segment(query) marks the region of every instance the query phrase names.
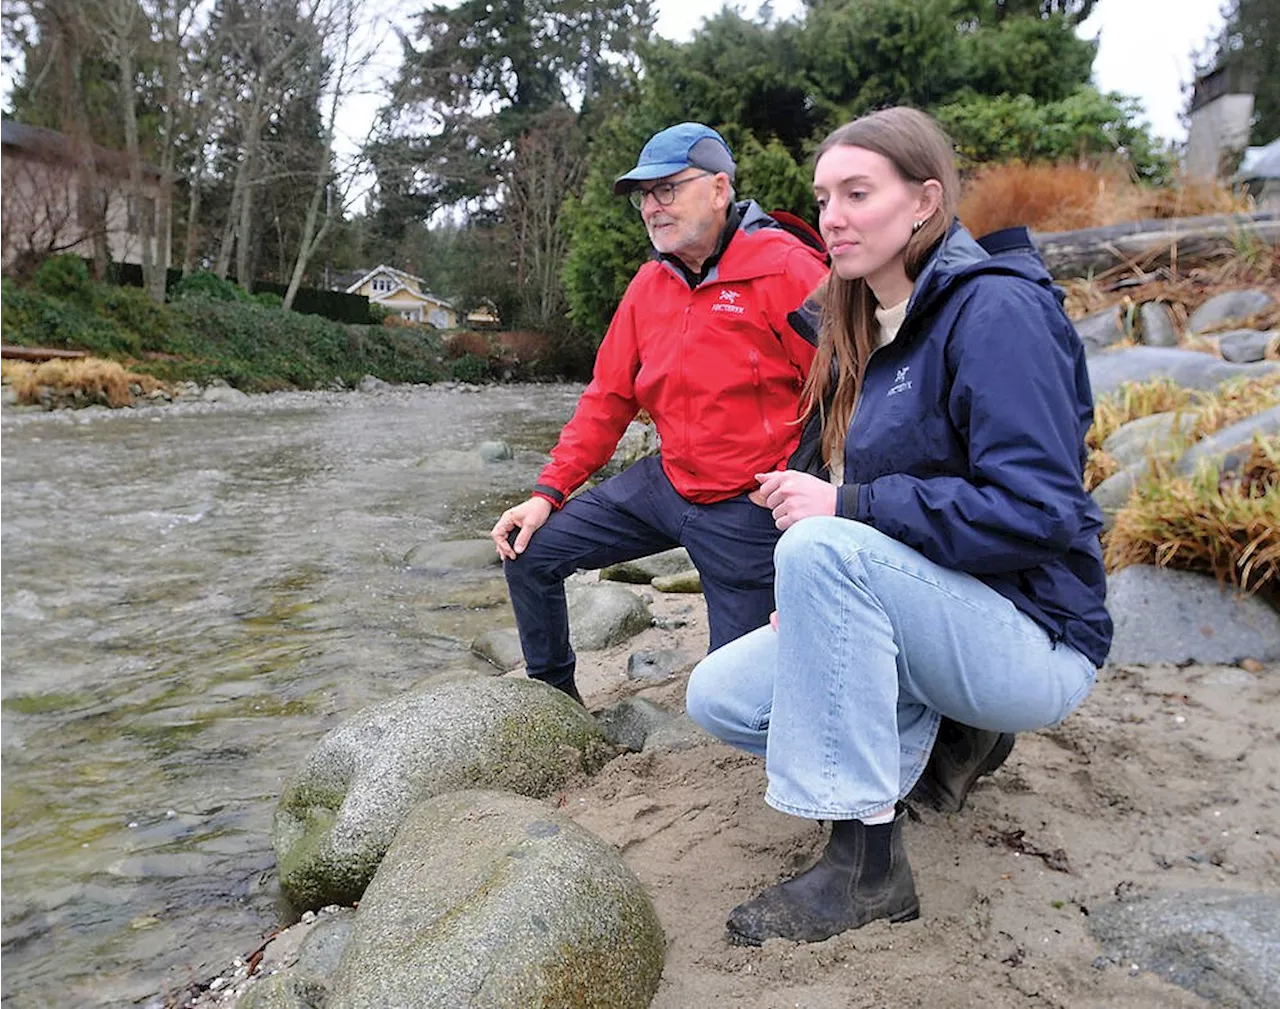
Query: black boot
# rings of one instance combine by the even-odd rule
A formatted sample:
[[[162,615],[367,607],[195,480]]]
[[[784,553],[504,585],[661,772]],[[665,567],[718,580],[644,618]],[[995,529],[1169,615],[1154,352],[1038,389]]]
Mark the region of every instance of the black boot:
[[[818,863],[797,877],[764,890],[758,897],[734,909],[727,924],[729,941],[737,945],[759,945],[768,939],[781,938],[801,942],[816,942],[884,917],[893,923],[914,920],[919,916],[919,905],[902,835],[907,812],[901,804],[893,822],[868,826],[857,820],[833,821],[830,839]]]
[[[907,798],[911,801],[947,813],[959,812],[963,807],[968,794],[978,778],[992,773],[1005,762],[1014,745],[1014,734],[977,729],[943,717],[935,744],[924,772]]]

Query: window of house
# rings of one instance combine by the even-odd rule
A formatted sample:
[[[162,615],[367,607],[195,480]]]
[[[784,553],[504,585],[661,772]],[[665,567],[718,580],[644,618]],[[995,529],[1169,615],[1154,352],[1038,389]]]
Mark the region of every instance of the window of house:
[[[127,209],[126,230],[132,234],[150,234],[154,229],[154,200],[150,197],[139,194],[128,194],[126,203]]]

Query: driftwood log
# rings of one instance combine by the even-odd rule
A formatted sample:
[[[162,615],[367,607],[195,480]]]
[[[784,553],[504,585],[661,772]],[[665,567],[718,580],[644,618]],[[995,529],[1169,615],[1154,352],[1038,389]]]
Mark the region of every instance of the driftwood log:
[[[40,362],[53,359],[75,359],[87,357],[87,352],[81,351],[11,345],[2,345],[0,349],[0,358]]]
[[[1126,266],[1143,271],[1162,266],[1183,267],[1202,264],[1220,256],[1236,253],[1251,245],[1274,245],[1280,242],[1280,213],[1256,213],[1147,220],[1066,232],[1032,233],[1032,239],[1055,279],[1086,277]]]

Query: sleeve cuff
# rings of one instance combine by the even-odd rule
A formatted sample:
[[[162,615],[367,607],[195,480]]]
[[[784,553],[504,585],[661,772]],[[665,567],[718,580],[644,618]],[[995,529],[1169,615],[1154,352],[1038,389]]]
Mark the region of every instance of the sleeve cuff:
[[[837,493],[837,515],[844,518],[866,522],[868,518],[868,511],[866,497],[866,484],[845,484],[839,487]]]
[[[556,510],[559,510],[563,505],[565,501],[565,495],[554,488],[543,484],[536,484],[532,491],[533,495],[544,499],[551,503]]]

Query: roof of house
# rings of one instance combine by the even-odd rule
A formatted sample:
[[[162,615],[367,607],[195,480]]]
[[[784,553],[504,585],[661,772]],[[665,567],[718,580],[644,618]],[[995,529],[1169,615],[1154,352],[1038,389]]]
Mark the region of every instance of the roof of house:
[[[453,305],[448,301],[425,291],[425,279],[385,265],[379,265],[366,273],[346,288],[346,293],[354,293],[367,282],[380,273],[389,275],[399,284],[389,292],[382,292],[380,297],[385,298],[402,291],[452,310]],[[409,280],[419,285],[420,290],[416,291],[409,285]]]
[[[20,150],[42,161],[75,163],[80,157],[76,142],[70,137],[58,131],[3,119],[0,123],[0,146]],[[95,167],[121,177],[129,176],[130,160],[127,152],[91,144],[90,149],[93,153]],[[161,178],[161,169],[144,161],[141,166],[144,174],[156,179]]]
[[[1270,179],[1280,179],[1280,136],[1267,145],[1247,148],[1236,177],[1243,181]]]

